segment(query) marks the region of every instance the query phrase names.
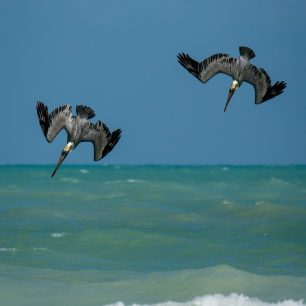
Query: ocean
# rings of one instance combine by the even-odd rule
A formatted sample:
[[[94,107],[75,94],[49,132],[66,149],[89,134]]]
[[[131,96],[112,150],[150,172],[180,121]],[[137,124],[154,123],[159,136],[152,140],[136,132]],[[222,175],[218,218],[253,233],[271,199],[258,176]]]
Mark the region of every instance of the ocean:
[[[67,306],[134,305],[263,306],[274,305],[283,306],[306,305],[306,166],[188,166],[146,165],[142,166],[84,165],[73,166],[63,164],[54,178],[49,177],[55,166],[0,166],[0,306],[49,306],[58,305]]]

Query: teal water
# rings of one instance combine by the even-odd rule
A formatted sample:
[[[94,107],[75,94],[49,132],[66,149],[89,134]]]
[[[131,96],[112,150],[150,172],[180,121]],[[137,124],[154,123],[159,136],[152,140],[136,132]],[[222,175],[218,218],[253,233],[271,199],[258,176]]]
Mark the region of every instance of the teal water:
[[[306,166],[79,166],[63,166],[52,180],[53,166],[0,166],[0,305],[96,305],[115,304],[120,305],[165,303],[171,301],[181,305],[277,305],[305,305],[306,295]]]

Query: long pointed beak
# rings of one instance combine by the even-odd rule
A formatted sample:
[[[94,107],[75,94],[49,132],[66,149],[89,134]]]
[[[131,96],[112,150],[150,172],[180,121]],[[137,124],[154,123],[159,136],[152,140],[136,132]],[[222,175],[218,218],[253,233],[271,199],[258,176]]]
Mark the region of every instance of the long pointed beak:
[[[232,97],[236,89],[230,89],[228,95],[227,101],[225,106],[224,111],[225,112]]]
[[[53,172],[51,176],[52,177],[55,175],[58,169],[66,157],[67,157],[68,153],[69,152],[65,152],[63,150],[58,161],[56,167]]]

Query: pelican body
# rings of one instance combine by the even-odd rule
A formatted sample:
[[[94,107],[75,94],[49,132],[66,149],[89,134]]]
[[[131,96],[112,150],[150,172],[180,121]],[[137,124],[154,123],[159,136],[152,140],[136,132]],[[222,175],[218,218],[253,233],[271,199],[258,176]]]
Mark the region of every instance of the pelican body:
[[[255,103],[260,104],[281,94],[286,87],[286,83],[282,81],[272,85],[270,78],[266,71],[262,68],[258,68],[250,63],[250,60],[256,56],[253,50],[247,47],[239,46],[240,55],[238,58],[234,58],[222,53],[215,54],[206,59],[201,62],[198,62],[190,57],[188,54],[182,53],[178,54],[178,62],[188,71],[204,84],[211,79],[215,74],[222,73],[232,77],[233,81],[229,90],[227,101],[224,109],[224,113],[232,97],[237,88],[241,86],[244,81],[254,86],[255,92]]]
[[[58,107],[49,114],[48,112],[48,108],[44,103],[39,101],[36,106],[37,113],[42,130],[47,141],[51,143],[61,130],[65,129],[67,133],[67,144],[64,146],[57,164],[51,176],[52,178],[56,173],[61,164],[70,152],[76,148],[81,142],[92,142],[94,147],[94,160],[97,161],[105,157],[114,147],[118,142],[121,136],[121,129],[118,129],[111,133],[107,127],[103,122],[99,121],[95,124],[87,121],[95,116],[94,112],[90,107],[81,105],[76,105],[76,116],[72,115],[72,109],[70,105],[66,105]]]

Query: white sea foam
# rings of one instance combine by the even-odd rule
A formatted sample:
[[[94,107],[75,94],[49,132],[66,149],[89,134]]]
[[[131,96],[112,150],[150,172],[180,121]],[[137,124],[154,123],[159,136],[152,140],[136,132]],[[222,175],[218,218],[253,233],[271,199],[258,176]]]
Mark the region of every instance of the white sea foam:
[[[51,237],[54,238],[61,238],[66,234],[63,232],[59,233],[55,232],[56,233],[51,233]]]
[[[284,180],[278,178],[272,177],[269,179],[269,183],[275,185],[291,186],[292,186],[292,184]]]
[[[75,178],[64,177],[60,179],[62,180],[62,181],[70,183],[74,183],[74,184],[79,182],[79,180]]]
[[[255,205],[260,206],[260,205],[264,205],[266,202],[262,200],[258,200],[260,201],[256,201]]]
[[[50,251],[46,248],[42,247],[33,247],[33,251],[36,251],[41,252],[39,251],[44,252]]]
[[[222,203],[223,205],[229,207],[233,207],[233,202],[228,200],[223,200]]]
[[[122,182],[122,180],[114,180],[112,181],[107,181],[103,183],[105,184],[117,184]]]
[[[272,303],[262,301],[256,298],[252,298],[239,294],[233,293],[227,296],[219,294],[210,295],[206,295],[201,297],[197,297],[191,301],[183,302],[176,302],[168,301],[155,304],[151,304],[151,306],[305,306],[306,304],[303,303],[303,300],[300,301],[288,300]],[[109,306],[125,306],[124,302],[117,302],[117,303],[106,305]],[[132,306],[141,306],[140,304],[132,304]],[[148,306],[150,304],[143,304],[142,306]]]
[[[124,180],[119,180],[107,181],[103,183],[105,184],[116,184],[124,182],[125,183],[133,183],[144,182],[144,180],[135,179],[129,178],[131,179],[127,179],[123,181]]]
[[[80,169],[80,173],[85,174],[89,173],[89,171],[85,169]]]
[[[3,252],[14,253],[18,250],[15,248],[10,248],[2,247],[1,249],[0,247],[0,252]]]
[[[134,179],[127,179],[126,182],[129,183],[133,183],[142,182],[142,180]]]
[[[76,219],[70,216],[68,216],[64,214],[56,212],[54,212],[50,214],[59,218],[70,220],[74,220]]]
[[[224,171],[228,171],[230,169],[227,167],[222,167],[223,172]]]

